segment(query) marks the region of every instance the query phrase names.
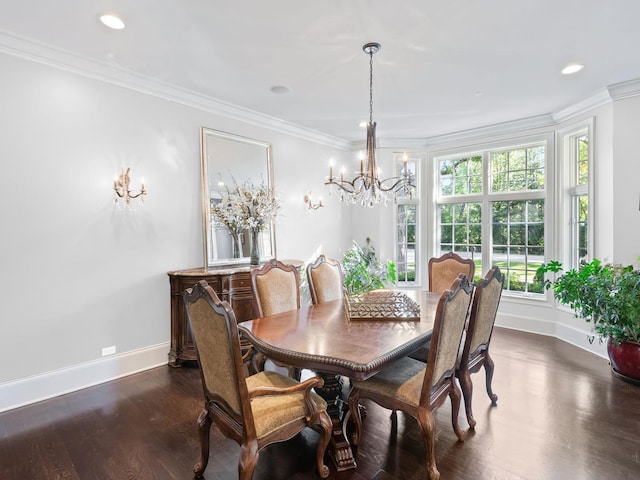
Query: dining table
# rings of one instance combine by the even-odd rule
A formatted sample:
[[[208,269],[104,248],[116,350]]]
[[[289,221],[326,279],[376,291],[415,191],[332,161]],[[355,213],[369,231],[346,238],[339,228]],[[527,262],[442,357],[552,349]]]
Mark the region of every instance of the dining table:
[[[329,453],[338,471],[356,468],[355,459],[344,428],[345,418],[343,394],[343,377],[355,380],[364,380],[374,375],[388,365],[426,344],[431,338],[436,310],[441,295],[425,291],[403,290],[398,298],[407,298],[419,307],[419,313],[411,316],[378,316],[374,318],[363,316],[355,317],[346,300],[337,300],[305,306],[301,308],[238,323],[240,334],[245,338],[260,352],[275,363],[312,371],[324,379],[324,386],[316,391],[327,400],[334,427]]]

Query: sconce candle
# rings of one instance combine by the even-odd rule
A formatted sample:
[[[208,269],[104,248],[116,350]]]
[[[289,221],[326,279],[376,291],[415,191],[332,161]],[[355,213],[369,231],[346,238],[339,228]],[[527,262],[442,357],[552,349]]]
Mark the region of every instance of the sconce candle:
[[[311,196],[311,192],[310,192],[304,196],[304,201],[307,205],[309,210],[316,210],[324,206],[322,203],[322,199],[320,198],[319,197],[318,202],[314,203],[312,200]]]
[[[114,189],[116,196],[113,203],[118,204],[120,198],[122,198],[126,207],[130,206],[132,200],[138,198],[143,205],[144,201],[143,198],[147,193],[143,182],[141,185],[141,190],[136,194],[132,194],[129,187],[131,181],[129,173],[131,169],[130,166],[125,172],[124,167],[120,175],[114,179]]]

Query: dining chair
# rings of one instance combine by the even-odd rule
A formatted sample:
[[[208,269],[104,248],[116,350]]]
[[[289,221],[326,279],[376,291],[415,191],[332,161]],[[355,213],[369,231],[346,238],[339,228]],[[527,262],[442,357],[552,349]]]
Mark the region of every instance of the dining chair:
[[[367,398],[387,409],[402,411],[414,417],[419,423],[426,446],[428,475],[431,480],[436,480],[440,477],[435,458],[435,421],[432,413],[445,402],[447,395],[450,399],[453,429],[459,441],[464,441],[464,434],[460,428],[458,422],[461,394],[455,379],[455,368],[473,289],[466,275],[460,274],[450,288],[442,293],[437,307],[428,359],[426,363],[407,357],[401,358],[369,379],[362,381],[352,381],[352,389],[348,399],[349,413],[354,422],[355,429],[352,438],[353,445],[359,445],[362,429],[362,421],[359,403],[361,399]]]
[[[295,266],[287,264],[275,259],[271,259],[261,267],[251,269],[251,284],[258,317],[269,316],[291,310],[299,309],[301,305],[300,275],[298,270]],[[266,358],[260,353],[256,353],[252,362],[254,371],[259,371],[264,369]],[[278,365],[288,369],[292,378],[299,379],[301,372],[299,368],[285,365]]]
[[[251,283],[256,304],[256,310],[259,317],[268,316],[290,310],[299,309],[301,303],[300,296],[300,281],[298,269],[295,266],[286,264],[276,259],[272,259],[261,267],[252,269],[251,272]]]
[[[478,372],[482,366],[485,370],[486,384],[486,390],[492,405],[496,405],[498,398],[492,391],[492,381],[494,369],[494,363],[489,353],[489,348],[497,311],[500,301],[505,277],[501,272],[498,266],[493,266],[477,284],[474,293],[464,345],[459,360],[459,365],[456,371],[456,376],[459,380],[464,399],[466,415],[470,427],[474,428],[476,424],[472,410],[472,398],[473,388],[470,374]]]
[[[307,265],[306,272],[307,280],[312,303],[316,304],[344,298],[344,291],[343,275],[340,262],[327,258],[323,253],[312,263]]]
[[[311,427],[320,433],[316,455],[316,466],[320,477],[325,478],[329,475],[329,469],[324,463],[324,455],[332,434],[332,422],[326,410],[327,402],[311,390],[322,386],[324,381],[316,376],[301,383],[276,372],[266,371],[245,377],[243,369],[243,361],[235,316],[228,303],[221,301],[204,279],[191,288],[186,290],[184,296],[188,320],[192,332],[204,393],[204,407],[198,418],[199,439],[201,451],[199,460],[194,467],[195,478],[201,478],[208,464],[210,445],[210,427],[214,422],[223,434],[237,442],[241,446],[238,470],[240,480],[250,480],[256,467],[260,451],[268,445],[289,439],[307,427]]]
[[[471,259],[466,259],[453,252],[448,252],[438,257],[433,257],[429,259],[428,266],[428,287],[430,292],[441,293],[446,289],[448,289],[460,273],[464,273],[468,278],[470,282],[473,282],[475,270],[475,262]]]
[[[471,283],[473,281],[475,270],[475,264],[472,259],[464,259],[457,254],[452,252],[448,252],[438,257],[433,257],[429,259],[428,266],[428,291],[436,293],[440,293],[449,288],[458,275],[462,273],[466,275]],[[409,354],[409,357],[426,362],[430,345],[427,341],[425,344]]]

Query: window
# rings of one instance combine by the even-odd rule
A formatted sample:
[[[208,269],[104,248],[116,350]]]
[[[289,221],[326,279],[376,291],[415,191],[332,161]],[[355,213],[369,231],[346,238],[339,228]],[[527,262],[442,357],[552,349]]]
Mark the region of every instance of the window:
[[[410,196],[406,194],[398,197],[396,208],[396,239],[395,252],[397,279],[399,284],[407,285],[416,283],[418,273],[417,242],[418,223],[419,185],[415,184],[418,188]],[[417,166],[420,160],[416,158],[410,158],[405,154],[394,154],[394,161],[396,165],[396,171],[402,171],[405,167],[417,180]]]
[[[438,170],[437,209],[437,254],[453,251],[464,257],[473,259],[476,264],[476,280],[484,273],[483,265],[498,265],[506,276],[504,288],[508,291],[523,293],[543,293],[542,285],[535,281],[536,270],[545,260],[545,224],[546,170],[549,138],[528,144],[488,149],[468,155],[453,156],[435,159]]]
[[[561,152],[562,157],[559,170],[564,192],[561,224],[570,225],[570,232],[565,232],[558,242],[561,247],[560,258],[564,258],[563,262],[573,268],[579,267],[581,262],[588,260],[591,256],[592,244],[592,221],[590,213],[591,165],[592,150],[589,139],[593,121],[588,121],[565,131],[560,132]]]
[[[577,267],[583,261],[587,260],[588,256],[588,243],[589,197],[588,193],[589,181],[589,147],[588,134],[571,137],[572,145],[572,163],[574,184],[571,189],[571,219],[572,231],[571,242],[572,240],[571,251],[572,255],[571,262],[572,267]]]

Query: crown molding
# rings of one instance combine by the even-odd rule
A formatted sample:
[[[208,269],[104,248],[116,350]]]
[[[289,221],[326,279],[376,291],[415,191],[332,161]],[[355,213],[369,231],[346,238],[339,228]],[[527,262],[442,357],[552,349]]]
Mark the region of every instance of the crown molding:
[[[552,114],[544,114],[542,115],[528,117],[511,121],[494,124],[481,127],[428,138],[425,139],[424,147],[428,147],[457,142],[465,140],[485,138],[497,135],[519,132],[525,130],[547,127],[555,124]]]
[[[607,87],[609,94],[613,100],[615,100],[627,98],[640,95],[640,79],[631,80],[611,85]]]
[[[291,123],[284,120],[241,107],[170,84],[138,74],[111,63],[98,61],[67,51],[1,31],[0,32],[0,52],[67,71],[89,78],[105,82],[183,105],[294,136],[299,138],[339,149],[351,150],[351,142]]]
[[[592,95],[572,105],[553,113],[553,118],[556,123],[560,123],[592,110],[600,107],[610,102],[612,98],[608,89],[607,88],[603,88]]]

